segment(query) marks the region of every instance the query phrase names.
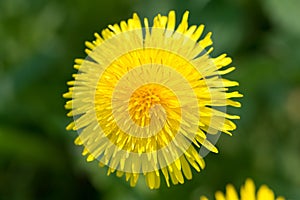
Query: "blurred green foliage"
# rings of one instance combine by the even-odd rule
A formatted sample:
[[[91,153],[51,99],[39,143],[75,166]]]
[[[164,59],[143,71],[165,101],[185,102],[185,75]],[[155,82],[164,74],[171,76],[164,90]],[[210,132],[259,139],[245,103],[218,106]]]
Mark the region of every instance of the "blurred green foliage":
[[[212,197],[215,190],[224,190],[225,185],[230,182],[239,187],[247,177],[252,177],[258,185],[266,183],[279,194],[291,199],[300,199],[300,103],[300,22],[300,0],[267,0],[263,1],[255,0],[113,0],[107,1],[53,0],[49,1],[27,0],[0,0],[0,134],[0,199],[105,199],[109,200],[128,199],[198,199],[202,193]],[[127,182],[112,175],[107,178],[105,169],[98,167],[96,162],[87,164],[84,157],[80,156],[81,148],[72,144],[76,134],[65,131],[65,126],[70,120],[65,116],[66,112],[63,106],[65,101],[61,96],[67,89],[65,82],[71,79],[73,60],[78,57],[84,57],[84,40],[93,40],[93,32],[99,32],[108,25],[129,18],[134,11],[142,17],[152,17],[158,13],[166,14],[170,9],[175,9],[180,16],[185,10],[190,10],[190,24],[205,23],[208,32],[212,30],[215,50],[213,56],[226,52],[233,57],[238,70],[226,77],[240,81],[239,91],[244,94],[242,109],[228,109],[241,114],[241,120],[237,122],[238,128],[232,137],[223,134],[217,144],[220,151],[218,155],[210,154],[205,158],[207,165],[206,169],[200,173],[195,173],[192,181],[168,188],[164,183],[159,191],[149,191],[145,186],[144,180],[140,180],[136,188],[130,188]]]

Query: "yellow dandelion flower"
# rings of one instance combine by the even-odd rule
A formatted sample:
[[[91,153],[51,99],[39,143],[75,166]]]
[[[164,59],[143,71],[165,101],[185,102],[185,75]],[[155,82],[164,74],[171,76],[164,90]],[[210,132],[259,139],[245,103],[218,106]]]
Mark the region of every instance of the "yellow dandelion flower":
[[[264,185],[261,186],[256,193],[255,185],[253,181],[254,180],[252,180],[248,178],[245,183],[240,189],[240,199],[238,194],[233,185],[229,184],[226,187],[226,194],[223,193],[219,191],[215,193],[215,199],[218,200],[268,200],[285,200],[285,198],[283,197],[279,197],[275,198],[275,194],[274,193],[268,186]],[[208,200],[208,198],[204,196],[200,196],[200,200]]]
[[[170,11],[167,17],[159,14],[154,18],[152,28],[146,17],[143,24],[136,13],[127,21],[122,21],[118,24],[110,25],[99,34],[95,33],[96,40],[86,43],[87,59],[76,59],[74,67],[79,72],[73,75],[74,81],[67,82],[70,86],[69,91],[62,96],[73,99],[66,102],[65,108],[71,110],[67,115],[74,118],[74,122],[67,126],[67,130],[76,130],[78,134],[75,144],[84,146],[82,154],[87,156],[87,161],[98,159],[100,166],[108,166],[108,174],[115,172],[118,177],[125,175],[131,186],[135,186],[140,174],[144,175],[148,187],[152,189],[160,188],[160,175],[164,177],[167,185],[173,184],[184,183],[184,177],[188,180],[192,178],[191,165],[197,172],[205,167],[203,157],[196,149],[205,150],[215,152],[219,151],[214,145],[215,141],[209,140],[209,135],[217,137],[220,132],[229,133],[237,127],[231,120],[240,116],[227,114],[224,109],[227,105],[236,107],[240,107],[240,103],[231,99],[243,96],[236,91],[228,92],[228,87],[237,86],[238,82],[223,79],[220,75],[226,74],[234,70],[234,67],[225,67],[233,61],[225,54],[213,59],[209,55],[213,48],[206,49],[212,44],[211,33],[200,39],[204,26],[188,26],[188,11],[184,13],[180,24],[176,28],[175,11]]]

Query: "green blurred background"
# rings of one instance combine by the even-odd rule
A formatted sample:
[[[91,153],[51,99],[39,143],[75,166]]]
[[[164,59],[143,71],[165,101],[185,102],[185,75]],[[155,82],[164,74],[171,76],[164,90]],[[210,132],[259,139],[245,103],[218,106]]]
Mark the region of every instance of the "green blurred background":
[[[300,48],[300,0],[294,0],[172,0],[111,0],[107,1],[57,0],[47,1],[29,0],[0,0],[0,199],[95,199],[116,200],[127,199],[131,200],[142,199],[199,199],[200,195],[205,194],[212,198],[215,190],[224,190],[225,185],[230,182],[239,187],[247,177],[252,177],[258,185],[266,183],[279,194],[291,199],[300,200]],[[159,190],[151,191],[146,188],[144,181],[140,180],[136,188],[130,188],[129,184],[113,175],[106,177],[106,169],[97,167],[97,162],[87,163],[81,155],[81,148],[72,144],[77,133],[65,131],[65,126],[72,120],[66,117],[62,93],[67,91],[66,81],[71,80],[71,74],[76,72],[72,67],[75,58],[84,58],[84,41],[93,39],[93,32],[99,32],[108,25],[131,17],[132,12],[136,12],[142,17],[152,17],[158,13],[165,14],[174,8],[179,16],[186,10],[190,10],[190,24],[206,23],[206,32],[212,30],[215,50],[213,56],[226,52],[234,59],[233,65],[238,69],[227,77],[240,81],[239,91],[244,94],[242,109],[229,109],[230,112],[238,112],[241,116],[241,120],[237,121],[238,128],[232,137],[223,134],[218,142],[219,154],[210,154],[205,158],[207,166],[201,173],[194,173],[193,179],[183,184],[167,188],[164,182]]]

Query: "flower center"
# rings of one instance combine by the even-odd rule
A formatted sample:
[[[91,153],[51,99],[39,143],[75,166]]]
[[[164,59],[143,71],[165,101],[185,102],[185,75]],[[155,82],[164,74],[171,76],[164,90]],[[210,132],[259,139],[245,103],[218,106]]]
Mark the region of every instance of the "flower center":
[[[163,95],[168,89],[160,85],[156,84],[146,84],[136,89],[130,98],[129,103],[129,112],[132,119],[136,124],[142,127],[148,126],[150,124],[151,116],[155,115],[157,117],[161,117],[156,115],[158,110],[153,108],[157,105],[159,105],[163,106],[162,104],[165,100]]]

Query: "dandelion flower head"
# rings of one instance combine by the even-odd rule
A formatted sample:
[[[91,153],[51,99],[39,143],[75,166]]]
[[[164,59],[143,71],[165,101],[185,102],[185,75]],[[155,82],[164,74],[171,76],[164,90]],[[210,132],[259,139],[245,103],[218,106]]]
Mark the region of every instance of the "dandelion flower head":
[[[165,16],[158,14],[154,19],[151,28],[147,18],[141,21],[137,14],[126,21],[122,21],[118,24],[110,25],[99,34],[95,33],[95,40],[91,42],[86,42],[87,59],[76,59],[74,67],[79,72],[73,75],[74,80],[69,82],[70,88],[63,96],[70,99],[66,103],[65,108],[71,110],[67,115],[75,120],[67,126],[67,130],[75,130],[79,133],[75,143],[84,147],[82,155],[87,156],[87,161],[98,160],[100,166],[108,166],[108,174],[115,173],[119,177],[125,176],[131,186],[135,186],[140,175],[145,176],[146,183],[151,190],[159,187],[163,176],[167,185],[182,183],[187,179],[192,179],[192,168],[198,172],[206,166],[202,155],[197,151],[203,149],[213,152],[218,152],[213,142],[209,140],[209,136],[216,136],[221,132],[230,134],[236,127],[232,119],[239,119],[239,116],[228,114],[222,108],[227,106],[240,107],[240,103],[231,99],[243,96],[236,91],[229,91],[229,87],[238,86],[238,82],[225,79],[220,76],[233,71],[236,67],[227,67],[232,61],[225,53],[213,59],[209,54],[213,51],[210,31],[202,38],[204,26],[188,25],[188,10],[184,13],[181,22],[176,27],[175,12],[171,11]]]
[[[283,197],[279,197],[275,198],[275,194],[274,193],[267,185],[262,185],[258,190],[256,194],[256,192],[255,185],[253,181],[253,180],[248,178],[245,183],[240,189],[240,199],[236,190],[233,185],[229,184],[226,187],[226,192],[225,194],[220,191],[219,191],[215,193],[215,199],[218,200],[268,200],[285,200],[285,198]],[[208,200],[208,198],[204,196],[200,197],[200,200]]]

